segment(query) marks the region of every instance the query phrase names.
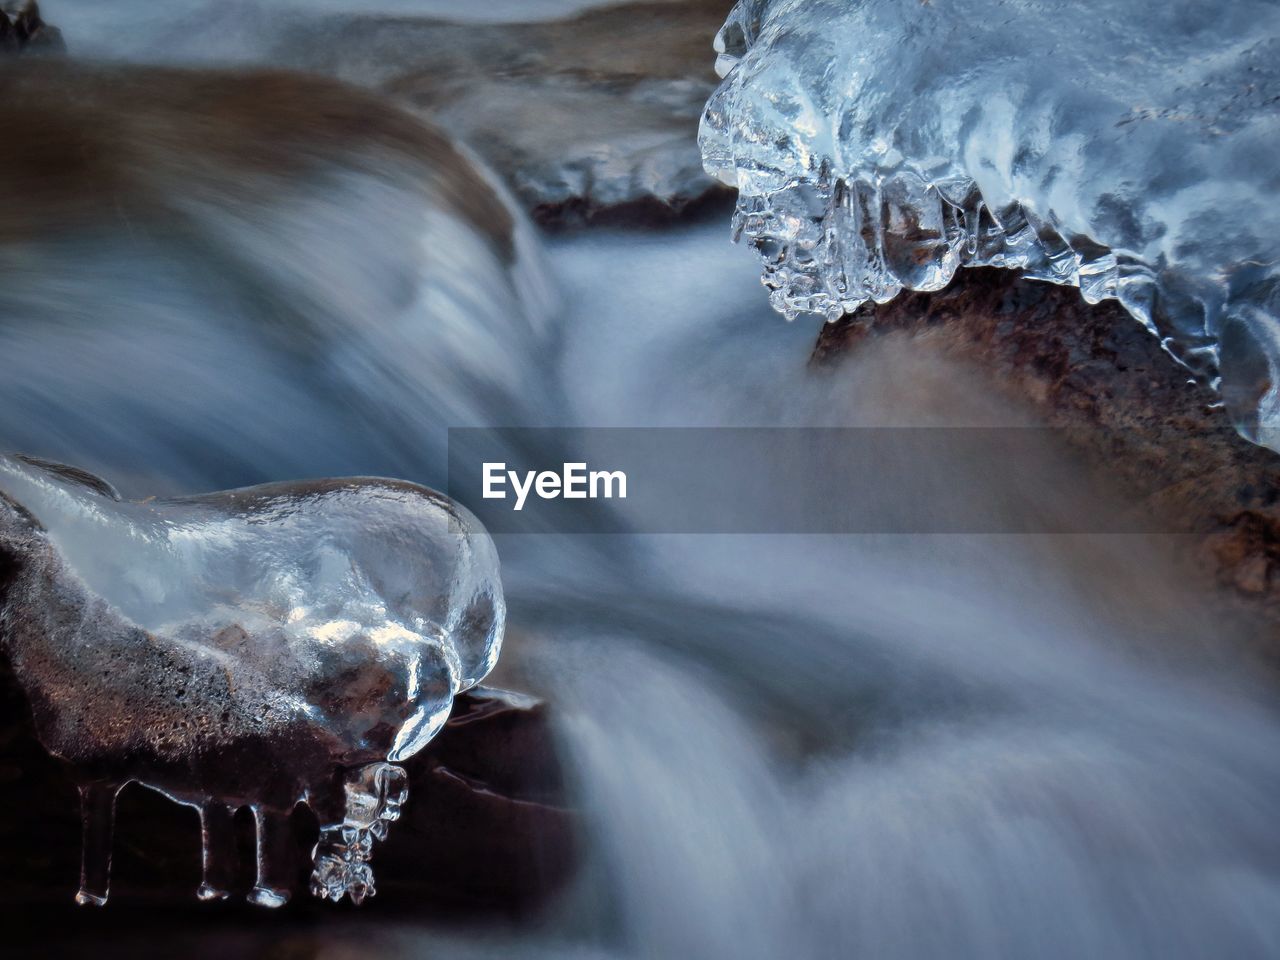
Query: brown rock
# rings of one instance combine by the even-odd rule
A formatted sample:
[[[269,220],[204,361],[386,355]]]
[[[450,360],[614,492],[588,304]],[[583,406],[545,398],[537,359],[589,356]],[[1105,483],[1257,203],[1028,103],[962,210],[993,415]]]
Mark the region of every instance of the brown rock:
[[[1272,628],[1280,619],[1280,579],[1273,573],[1280,555],[1280,457],[1239,437],[1210,389],[1198,383],[1161,348],[1157,340],[1115,302],[1087,305],[1076,290],[1020,279],[1013,272],[994,269],[961,270],[949,288],[932,294],[906,293],[886,305],[867,307],[822,331],[813,358],[821,366],[888,336],[909,338],[913,348],[976,367],[983,380],[1052,427],[1061,429],[1071,445],[1130,498],[1156,511],[1169,531],[1190,534],[1190,553],[1202,572]]]
[[[404,764],[410,775],[410,801],[373,858],[379,894],[359,911],[372,917],[486,914],[522,915],[538,909],[564,885],[574,871],[575,814],[569,809],[544,702],[479,687],[457,698],[451,720],[429,747]],[[73,900],[79,877],[80,822],[76,791],[62,764],[46,753],[35,738],[29,707],[6,662],[0,664],[0,914],[9,930],[23,929],[36,920],[77,926],[96,923],[85,914],[127,914],[141,907],[160,907],[195,924],[227,924],[231,915],[248,922],[262,911],[238,899],[222,904],[198,904],[194,895],[200,876],[198,814],[134,783],[119,795],[111,902],[102,910],[77,907]],[[283,914],[317,921],[352,916],[351,906],[325,904],[303,893],[309,872],[308,852],[316,840],[318,824],[304,806],[293,815],[298,849],[298,892]],[[253,824],[245,809],[238,816],[241,869],[239,895],[252,886]]]

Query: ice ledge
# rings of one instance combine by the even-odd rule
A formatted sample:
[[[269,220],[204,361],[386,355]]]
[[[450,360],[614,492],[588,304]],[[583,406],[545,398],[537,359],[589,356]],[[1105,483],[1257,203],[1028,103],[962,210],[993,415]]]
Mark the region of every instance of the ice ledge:
[[[941,9],[911,0],[741,0],[716,38],[717,70],[725,78],[704,112],[699,139],[707,171],[740,191],[733,230],[759,253],[772,305],[788,317],[815,312],[832,321],[868,301],[887,302],[904,289],[927,291],[945,287],[960,266],[1001,266],[1049,282],[1077,285],[1089,302],[1115,298],[1197,377],[1219,389],[1237,427],[1246,437],[1280,450],[1280,272],[1269,246],[1280,225],[1274,191],[1280,180],[1280,7],[1253,1],[1216,14],[1189,0],[1170,4],[1084,0],[1068,19],[1057,6],[1024,0],[999,4],[999,18],[980,0],[960,0]]]

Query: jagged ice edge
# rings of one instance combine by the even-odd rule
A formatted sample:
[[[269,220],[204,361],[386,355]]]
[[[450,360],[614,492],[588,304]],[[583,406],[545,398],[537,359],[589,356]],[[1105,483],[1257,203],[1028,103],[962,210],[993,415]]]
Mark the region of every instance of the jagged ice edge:
[[[1067,236],[1051,214],[1046,218],[1016,201],[995,210],[986,202],[974,180],[960,175],[936,179],[893,150],[887,152],[878,166],[861,169],[852,177],[836,176],[825,158],[802,175],[786,177],[780,189],[743,190],[743,180],[757,186],[776,178],[740,168],[734,152],[732,123],[721,105],[729,90],[726,82],[712,96],[703,115],[699,137],[707,172],[740,191],[731,227],[733,240],[753,246],[763,262],[762,278],[771,306],[791,321],[803,314],[819,314],[832,323],[868,302],[887,303],[905,289],[927,292],[944,288],[961,266],[1017,269],[1028,278],[1078,287],[1089,304],[1114,299],[1158,339],[1167,353],[1215,390],[1220,388],[1218,344],[1210,337],[1194,341],[1163,334],[1152,309],[1158,292],[1155,270],[1138,258],[1120,255],[1082,235]],[[726,80],[746,52],[747,38],[759,30],[759,13],[740,1],[715,37],[716,72]]]

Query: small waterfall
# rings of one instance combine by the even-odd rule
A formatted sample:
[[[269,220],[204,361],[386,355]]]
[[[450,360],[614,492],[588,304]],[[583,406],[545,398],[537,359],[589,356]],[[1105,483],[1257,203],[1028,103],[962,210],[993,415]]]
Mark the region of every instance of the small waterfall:
[[[585,875],[543,925],[475,938],[401,929],[386,933],[400,955],[551,956],[915,957],[1266,956],[1280,952],[1280,727],[1271,702],[1164,559],[1160,543],[1136,537],[620,535],[577,538],[527,534],[498,538],[508,593],[512,669],[555,703],[561,741],[588,829]],[[225,170],[202,197],[180,173],[162,189],[183,212],[177,233],[159,233],[125,207],[85,229],[0,250],[0,445],[100,471],[130,495],[332,474],[389,474],[442,486],[448,426],[811,426],[1005,423],[1014,418],[961,371],[931,366],[893,347],[830,373],[808,368],[816,326],[781,325],[759,296],[751,255],[726,243],[722,224],[642,234],[592,232],[541,243],[514,210],[509,254],[451,199],[407,187],[399,157],[349,158],[280,196]],[[48,1],[48,17],[73,25],[80,3]],[[1047,505],[1071,502],[1072,477],[1042,493]]]

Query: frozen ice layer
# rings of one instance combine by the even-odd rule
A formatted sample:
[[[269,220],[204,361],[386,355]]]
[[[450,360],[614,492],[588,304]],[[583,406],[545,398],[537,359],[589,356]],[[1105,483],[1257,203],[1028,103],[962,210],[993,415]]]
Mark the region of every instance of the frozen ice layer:
[[[233,812],[248,805],[257,819],[258,865],[252,901],[273,907],[286,901],[292,885],[290,811],[301,800],[314,808],[323,830],[313,858],[312,892],[336,900],[347,894],[357,902],[374,892],[369,856],[406,799],[406,776],[397,764],[420,750],[444,725],[456,694],[477,684],[496,664],[506,614],[496,551],[487,533],[464,508],[437,493],[409,483],[361,478],[270,485],[180,499],[125,502],[104,481],[72,468],[19,457],[0,456],[0,634],[31,705],[43,745],[70,764],[80,785],[85,825],[81,903],[106,901],[115,795],[126,782],[138,781],[200,811],[204,846],[203,899],[226,897],[234,871]]]
[[[314,867],[311,879],[311,892],[316,896],[337,901],[348,895],[356,905],[375,892],[372,871],[369,865],[374,841],[385,839],[389,823],[399,818],[401,805],[408,799],[407,776],[405,768],[389,763],[374,763],[360,768],[357,776],[349,777],[344,785],[345,804],[343,821],[324,828],[312,856]]]
[[[725,79],[704,110],[700,141],[707,170],[740,191],[733,231],[759,251],[772,305],[789,317],[809,311],[835,319],[868,301],[886,302],[903,289],[939,290],[961,265],[1012,267],[1035,279],[1079,286],[1086,300],[1117,299],[1196,375],[1218,386],[1237,427],[1250,438],[1280,450],[1280,270],[1274,251],[1280,218],[1280,5],[1264,0],[1219,5],[1193,0],[1085,0],[1068,6],[1035,0],[960,0],[943,4],[906,0],[740,0],[716,38],[717,70]]]

